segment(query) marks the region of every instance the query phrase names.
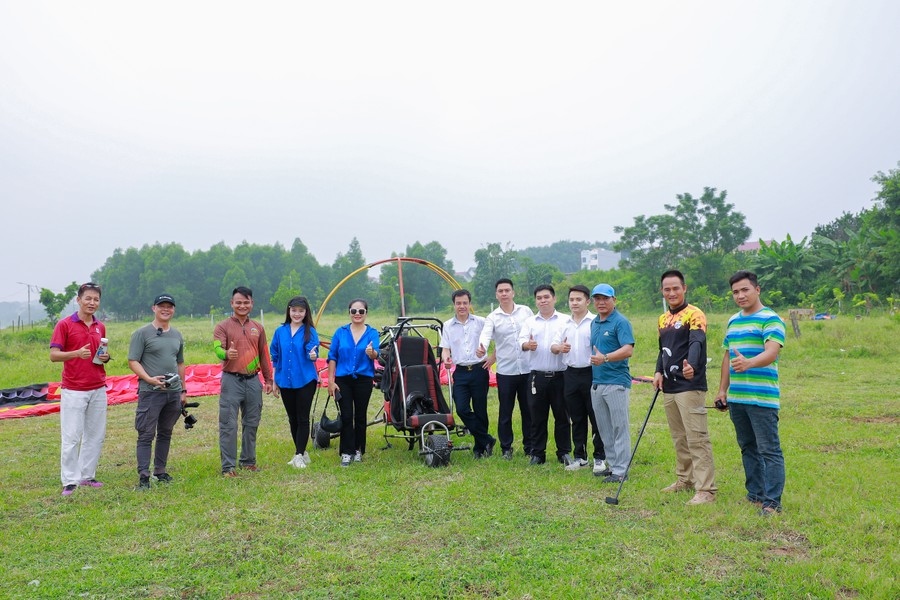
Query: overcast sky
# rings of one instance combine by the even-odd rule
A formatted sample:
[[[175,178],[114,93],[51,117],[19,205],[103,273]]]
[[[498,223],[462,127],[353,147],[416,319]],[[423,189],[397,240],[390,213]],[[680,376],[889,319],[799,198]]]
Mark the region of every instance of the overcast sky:
[[[60,291],[71,280],[85,281],[116,249],[177,241],[190,252],[223,241],[232,248],[243,241],[290,246],[298,236],[321,263],[331,263],[356,235],[368,262],[388,257],[416,240],[442,243],[458,271],[474,264],[473,252],[487,242],[509,243],[519,249],[565,239],[613,241],[615,225],[630,225],[637,214],[660,214],[679,192],[700,195],[705,185],[725,190],[758,239],[803,238],[818,224],[872,206],[874,173],[895,168],[900,157],[900,1],[650,2],[255,2],[0,2],[0,192],[4,241],[0,272],[0,301],[25,300],[27,283]]]

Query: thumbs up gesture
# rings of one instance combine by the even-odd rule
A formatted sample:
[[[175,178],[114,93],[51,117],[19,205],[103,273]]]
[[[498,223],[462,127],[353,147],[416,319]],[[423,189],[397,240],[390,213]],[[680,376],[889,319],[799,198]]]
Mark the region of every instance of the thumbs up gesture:
[[[374,360],[377,356],[377,352],[374,350],[372,342],[371,342],[367,345],[366,350],[365,349],[366,354],[369,358]]]
[[[683,377],[687,380],[692,380],[695,373],[694,369],[690,363],[685,359],[682,365],[682,373]]]
[[[486,353],[486,350],[483,344],[479,344],[478,348],[476,350],[476,355],[479,359],[480,358],[484,357]]]
[[[522,346],[523,350],[530,351],[535,351],[537,348],[537,343],[532,334],[531,334],[528,341],[524,342]]]
[[[591,355],[590,362],[591,364],[596,366],[605,363],[605,356],[598,350],[596,346],[593,346],[593,354]]]
[[[233,360],[237,359],[239,355],[237,350],[235,346],[235,342],[233,340],[229,342],[229,347],[226,354],[229,360]]]
[[[730,363],[733,370],[738,373],[742,373],[746,371],[751,368],[750,360],[745,357],[741,354],[739,350],[735,350],[735,357],[731,359]]]
[[[570,345],[567,341],[567,337],[562,340],[562,342],[559,346],[559,352],[562,353],[566,354],[570,352],[571,348],[571,343]]]
[[[309,359],[313,361],[317,359],[317,347],[316,349],[315,347],[310,350],[309,355]]]

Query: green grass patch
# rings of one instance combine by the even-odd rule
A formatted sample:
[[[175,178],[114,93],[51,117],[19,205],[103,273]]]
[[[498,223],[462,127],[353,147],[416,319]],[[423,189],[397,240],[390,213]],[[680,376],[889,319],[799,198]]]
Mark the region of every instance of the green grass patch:
[[[257,451],[263,470],[228,481],[219,476],[216,397],[201,398],[196,429],[176,429],[169,464],[175,483],[136,492],[134,404],[110,407],[107,437],[98,475],[106,484],[102,489],[80,489],[68,500],[59,495],[59,416],[0,421],[0,555],[3,559],[0,597],[23,598],[691,598],[898,598],[898,441],[900,365],[896,341],[900,323],[887,317],[801,324],[802,338],[790,334],[780,362],[783,393],[781,433],[787,466],[784,514],[764,520],[744,499],[742,463],[728,416],[711,410],[709,419],[720,492],[716,504],[687,507],[688,494],[664,495],[658,490],[673,481],[674,453],[661,406],[654,411],[617,508],[603,503],[615,490],[584,470],[568,474],[557,464],[529,467],[520,451],[509,463],[497,457],[476,462],[468,452],[455,452],[450,467],[429,470],[401,441],[385,450],[380,427],[369,428],[367,460],[346,470],[339,467],[336,447],[311,451],[312,465],[303,471],[287,466],[293,450],[281,401],[266,397]],[[48,362],[47,339],[25,340],[0,331],[4,357],[0,388],[59,379],[60,366]],[[633,317],[638,342],[632,371],[639,376],[652,374],[656,351],[653,315]],[[213,363],[210,320],[184,320],[176,324],[187,337],[189,363]],[[113,374],[126,373],[127,340],[139,323],[109,325]],[[710,389],[717,389],[724,315],[710,315]],[[647,384],[633,388],[631,414],[634,436],[645,415],[653,392]],[[491,392],[489,412],[496,431],[497,396]],[[372,324],[388,323],[389,316],[370,316]],[[853,348],[869,348],[871,355],[850,355]],[[342,319],[319,327],[329,333]],[[376,390],[372,404],[373,415],[381,397]],[[267,318],[270,333],[278,322]]]

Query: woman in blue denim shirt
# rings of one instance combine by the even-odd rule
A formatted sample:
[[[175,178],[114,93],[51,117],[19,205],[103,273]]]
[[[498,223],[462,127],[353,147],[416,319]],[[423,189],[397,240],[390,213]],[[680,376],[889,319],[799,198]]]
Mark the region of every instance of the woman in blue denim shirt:
[[[360,462],[365,451],[366,441],[367,411],[373,387],[374,360],[377,356],[379,338],[378,331],[366,324],[367,304],[365,300],[355,299],[349,304],[350,323],[339,328],[333,336],[328,356],[329,393],[336,396],[340,407],[342,424],[340,439],[341,467],[349,467],[351,462]]]
[[[295,455],[288,464],[297,468],[305,468],[310,460],[306,448],[310,433],[310,411],[318,380],[316,365],[318,354],[319,337],[313,325],[310,306],[306,298],[302,296],[296,296],[288,302],[284,323],[275,330],[270,346],[270,352],[274,370],[274,396],[281,396],[289,421],[291,435],[295,445]]]

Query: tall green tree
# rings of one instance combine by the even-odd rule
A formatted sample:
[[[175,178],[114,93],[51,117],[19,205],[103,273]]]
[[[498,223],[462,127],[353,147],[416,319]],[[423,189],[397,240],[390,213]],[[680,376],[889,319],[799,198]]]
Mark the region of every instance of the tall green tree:
[[[703,255],[710,255],[718,263],[724,262],[726,256],[748,239],[751,231],[746,225],[744,214],[734,210],[734,205],[726,201],[727,191],[717,193],[716,188],[705,187],[702,195],[697,199],[688,193],[676,195],[678,203],[663,205],[668,213],[650,216],[638,215],[631,226],[615,226],[614,231],[622,235],[614,245],[614,250],[626,253],[627,257],[622,262],[622,267],[633,270],[646,282],[644,293],[655,293],[660,273],[672,268],[684,268],[686,260]],[[700,280],[699,285],[712,284],[721,286],[721,281],[709,282]]]
[[[406,262],[399,266],[394,262],[382,265],[379,280],[379,296],[382,306],[400,314],[399,279],[399,272],[402,267],[403,279],[404,299],[407,314],[442,311],[450,305],[451,285],[426,266]],[[453,262],[447,259],[447,251],[437,240],[424,244],[417,241],[407,247],[401,257],[423,259],[453,274]]]
[[[369,280],[367,271],[363,271],[347,281],[336,292],[332,298],[329,306],[330,310],[343,310],[354,298],[364,298],[367,302],[373,299],[374,287]],[[332,266],[332,281],[330,289],[334,288],[338,283],[348,275],[366,264],[358,239],[354,237],[350,243],[347,252],[338,254]]]
[[[45,309],[50,321],[51,325],[55,324],[59,319],[61,313],[76,295],[80,284],[73,282],[66,286],[63,292],[58,294],[47,288],[42,288],[40,292],[39,302]]]
[[[476,272],[473,278],[471,290],[480,306],[489,306],[495,297],[495,284],[498,279],[507,278],[514,280],[520,270],[518,253],[507,244],[505,248],[498,243],[490,243],[475,251]]]

